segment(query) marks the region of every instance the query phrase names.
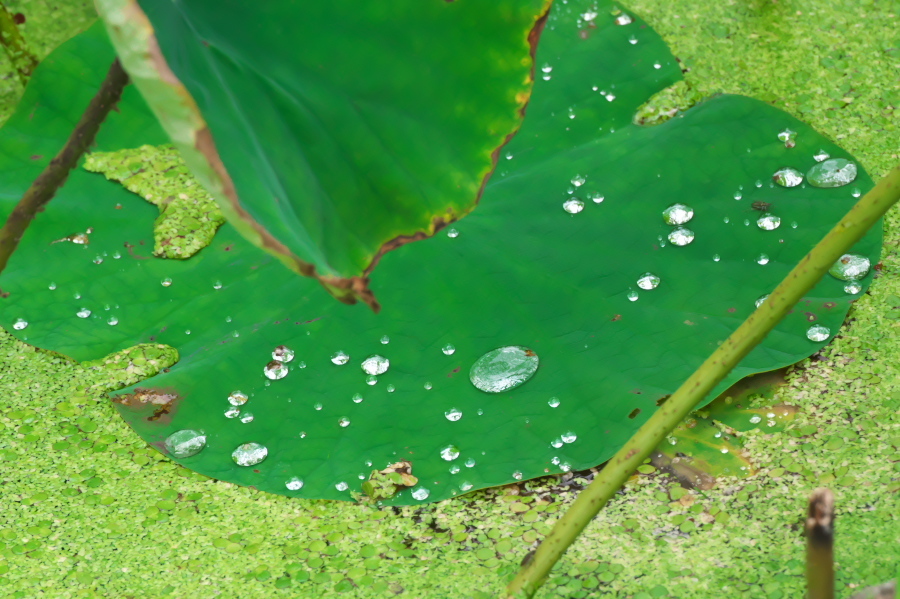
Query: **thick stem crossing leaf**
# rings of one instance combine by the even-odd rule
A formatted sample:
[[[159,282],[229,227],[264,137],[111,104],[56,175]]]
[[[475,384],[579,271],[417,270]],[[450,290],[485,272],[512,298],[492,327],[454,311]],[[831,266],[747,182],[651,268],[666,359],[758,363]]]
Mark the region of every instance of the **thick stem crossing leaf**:
[[[225,224],[209,247],[185,262],[151,257],[153,207],[99,175],[75,172],[60,196],[34,224],[4,275],[4,288],[12,291],[0,320],[19,337],[80,359],[97,358],[134,343],[164,343],[179,349],[180,363],[119,395],[121,415],[149,442],[172,456],[189,454],[184,432],[165,445],[177,431],[197,431],[206,439],[202,451],[176,461],[208,476],[291,496],[349,499],[373,470],[408,460],[419,483],[386,501],[399,504],[442,499],[473,489],[599,464],[607,459],[733,329],[837,220],[871,182],[862,172],[852,184],[831,188],[776,186],[771,177],[786,166],[806,173],[823,153],[853,159],[803,123],[761,102],[734,96],[716,97],[657,127],[633,126],[632,115],[650,96],[679,79],[679,68],[661,40],[632,14],[611,15],[612,5],[568,2],[552,12],[537,55],[540,73],[526,121],[486,188],[479,208],[441,236],[399,248],[382,259],[376,286],[385,306],[380,314],[328,300],[311,280],[296,277]],[[838,330],[849,307],[873,276],[859,272],[854,282],[828,276],[710,397],[747,375],[788,365],[816,352]],[[4,211],[29,181],[15,155],[39,140],[65,137],[67,124],[39,119],[45,99],[34,95],[0,136]],[[492,355],[493,367],[505,359],[527,381],[514,387],[514,377],[480,376],[479,385],[502,392],[482,392],[470,382],[470,370],[484,355],[502,347],[519,347]],[[133,147],[158,142],[126,124],[145,110],[131,98],[102,150],[116,149],[130,131]],[[692,208],[692,237],[664,220],[663,212],[677,202]],[[853,251],[875,262],[881,237],[874,231]],[[89,247],[49,242],[93,226]],[[240,467],[231,454],[262,455],[260,447],[267,448],[264,462]],[[274,350],[283,344],[295,354],[291,362],[271,365]],[[81,55],[82,45],[100,43],[92,31],[63,50]],[[764,203],[779,225],[752,207]],[[38,101],[34,124],[26,118]],[[69,98],[87,97],[86,86]]]
[[[462,2],[399,0],[388,3],[270,0],[260,3],[215,0],[178,3],[105,0],[97,3],[125,66],[194,171],[219,202],[226,216],[246,237],[301,274],[317,278],[338,298],[351,303],[358,298],[378,309],[366,278],[385,251],[430,235],[473,209],[497,160],[499,149],[520,124],[532,86],[533,53],[549,4],[548,0],[469,0]]]

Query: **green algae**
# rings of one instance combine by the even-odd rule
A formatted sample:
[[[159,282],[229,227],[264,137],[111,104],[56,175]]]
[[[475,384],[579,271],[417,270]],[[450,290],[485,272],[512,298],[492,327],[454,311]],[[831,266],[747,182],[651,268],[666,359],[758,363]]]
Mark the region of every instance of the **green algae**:
[[[226,596],[301,597],[496,597],[528,552],[573,499],[580,477],[548,478],[475,493],[433,505],[383,510],[376,506],[275,497],[202,477],[171,463],[133,434],[101,394],[102,372],[23,345],[2,332],[0,350],[0,478],[4,484],[5,509],[0,515],[0,597],[207,596],[213,587]],[[895,209],[886,221],[886,248],[880,276],[852,310],[849,323],[820,354],[794,368],[774,399],[800,409],[783,431],[749,430],[739,437],[759,473],[747,479],[721,478],[715,488],[700,492],[683,489],[658,471],[635,477],[624,494],[610,504],[558,564],[540,597],[794,597],[802,595],[804,542],[800,523],[809,491],[826,484],[837,493],[838,596],[900,575],[895,539],[900,538],[900,468],[895,460],[900,444],[900,281],[900,219]],[[736,92],[770,100],[839,140],[878,178],[900,158],[895,143],[896,63],[895,13],[872,2],[700,2],[689,5],[643,0],[629,5],[659,30],[690,70],[687,78],[699,93]],[[772,400],[757,399],[749,408],[763,408]]]

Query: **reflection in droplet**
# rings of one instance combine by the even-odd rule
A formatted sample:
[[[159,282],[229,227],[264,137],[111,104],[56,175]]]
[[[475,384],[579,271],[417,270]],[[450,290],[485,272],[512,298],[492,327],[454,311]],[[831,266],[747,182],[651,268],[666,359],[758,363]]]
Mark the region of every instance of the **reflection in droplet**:
[[[29,324],[26,320],[19,318],[18,318],[13,325],[13,329],[17,330],[21,330],[25,329],[28,325]]]
[[[239,445],[232,453],[232,458],[235,463],[240,466],[251,466],[261,463],[267,456],[268,451],[266,447],[258,443],[251,442]]]
[[[812,341],[816,342],[820,342],[824,341],[828,339],[830,335],[830,329],[824,326],[820,325],[814,325],[809,328],[807,332],[807,337]]]
[[[421,501],[427,499],[430,493],[426,488],[422,487],[418,487],[411,492],[411,496],[415,499]]]
[[[361,365],[363,371],[370,375],[378,375],[382,374],[388,370],[391,362],[385,357],[378,355],[372,355],[364,360]]]
[[[659,277],[651,273],[644,273],[637,281],[637,285],[642,289],[646,290],[650,290],[654,289],[659,285],[660,281]]]
[[[233,391],[227,398],[229,403],[234,406],[239,406],[245,404],[249,399],[247,395],[240,391]]]
[[[271,380],[276,380],[284,378],[288,373],[288,367],[281,362],[274,360],[268,363],[264,368],[264,375]]]
[[[662,213],[664,221],[670,225],[681,225],[690,221],[694,215],[694,211],[690,206],[680,203],[676,203],[666,208]]]
[[[857,168],[856,164],[844,159],[828,159],[813,166],[808,172],[806,176],[807,181],[814,187],[821,188],[834,188],[843,186],[848,184],[855,180],[857,176]]]
[[[769,231],[777,229],[781,223],[780,217],[767,213],[765,213],[756,220],[758,228]]]
[[[165,446],[170,455],[176,458],[184,458],[193,456],[200,452],[206,445],[206,436],[201,432],[190,429],[184,429],[175,432],[168,436],[165,441]]]
[[[766,265],[769,261],[769,257],[765,254],[763,253],[758,256],[756,260],[758,264],[762,265]]]
[[[454,422],[459,420],[462,416],[462,412],[456,408],[452,408],[445,412],[445,417],[450,421]]]
[[[340,427],[345,428],[349,426],[350,424],[350,419],[345,417],[339,419],[338,423]]]
[[[80,318],[88,318],[91,314],[91,310],[90,310],[86,308],[82,308],[75,314]]]
[[[172,278],[166,278],[162,279],[161,284],[162,286],[167,287],[171,286],[172,282]]]
[[[294,351],[284,345],[280,345],[273,350],[272,355],[273,360],[278,361],[283,363],[287,363],[291,362],[294,358]]]
[[[832,267],[829,272],[833,277],[846,281],[853,281],[864,278],[870,272],[871,264],[869,259],[864,256],[856,254],[844,254]]]
[[[553,408],[555,408],[559,406],[561,402],[560,401],[558,397],[551,397],[548,401],[548,405]]]
[[[673,245],[680,246],[685,246],[691,243],[695,238],[694,232],[689,229],[683,227],[679,227],[668,233],[668,239]]]
[[[759,297],[755,302],[755,306],[758,308],[764,303],[769,296],[769,294],[765,294],[765,295]]]
[[[535,373],[539,365],[539,358],[533,350],[520,346],[506,346],[489,351],[475,361],[469,372],[469,378],[473,385],[480,390],[491,393],[497,393],[512,389],[528,381]]]
[[[446,345],[442,347],[442,352],[446,355],[451,355],[456,351],[454,346],[450,344],[446,344]]]
[[[302,488],[304,484],[303,480],[296,476],[286,481],[285,485],[288,490],[296,491]]]
[[[799,186],[803,181],[803,174],[797,170],[792,168],[782,168],[775,172],[772,177],[773,181],[780,186],[789,188]]]
[[[337,490],[342,492],[345,491],[349,488],[349,486],[346,482],[342,481],[335,484],[336,491]]]
[[[459,449],[453,445],[449,445],[441,450],[440,454],[443,459],[447,461],[452,461],[459,457],[460,453]]]
[[[626,296],[628,300],[633,302],[638,300],[639,298],[639,294],[635,291],[630,289],[626,295]]]
[[[584,207],[584,202],[577,198],[572,198],[563,202],[563,207],[566,212],[572,214],[576,214],[582,211]]]
[[[334,353],[331,358],[331,362],[336,365],[342,365],[346,364],[349,360],[349,355],[341,351],[337,351],[339,352]]]
[[[93,259],[93,263],[98,265],[103,263],[103,257],[99,255],[98,255]]]
[[[576,434],[570,431],[565,433],[560,436],[561,440],[565,443],[573,443],[577,438]]]

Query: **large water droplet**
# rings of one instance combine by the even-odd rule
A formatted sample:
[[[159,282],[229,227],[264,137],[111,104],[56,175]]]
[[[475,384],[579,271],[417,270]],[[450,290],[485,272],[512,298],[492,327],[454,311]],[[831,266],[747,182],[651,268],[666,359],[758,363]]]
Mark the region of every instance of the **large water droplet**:
[[[295,352],[284,345],[280,345],[273,350],[272,355],[273,360],[280,362],[285,363],[291,362],[294,358]]]
[[[379,355],[372,355],[364,360],[361,365],[363,371],[370,375],[378,375],[382,374],[388,370],[390,363],[388,359]]]
[[[281,362],[274,360],[268,363],[264,368],[264,375],[271,380],[276,380],[284,378],[288,373],[288,367]]]
[[[91,314],[91,310],[90,310],[86,308],[82,308],[75,314],[80,318],[88,318]]]
[[[17,330],[21,330],[25,329],[28,325],[29,323],[25,320],[21,318],[17,319],[13,325],[13,329]]]
[[[268,452],[267,448],[260,443],[250,442],[239,445],[232,453],[232,458],[235,463],[240,466],[252,466],[260,463],[266,459]]]
[[[445,412],[445,417],[450,421],[454,422],[459,420],[462,416],[462,412],[456,408],[452,408]]]
[[[650,290],[654,289],[659,285],[660,281],[659,277],[651,273],[644,273],[637,281],[637,285],[642,289],[646,290]]]
[[[497,393],[514,388],[528,381],[535,373],[539,364],[539,358],[535,352],[522,346],[506,346],[487,352],[477,360],[470,369],[469,378],[473,385],[480,390],[491,393]]]
[[[234,406],[240,406],[246,403],[249,399],[247,395],[240,391],[233,391],[227,398],[229,403]]]
[[[844,254],[832,267],[829,272],[833,277],[846,281],[854,281],[863,278],[869,273],[871,265],[869,259],[863,256],[855,254]]]
[[[331,358],[331,362],[336,365],[342,365],[346,364],[349,360],[349,355],[341,351],[337,351],[339,352],[334,353]]]
[[[676,203],[666,208],[662,213],[664,221],[670,225],[681,225],[690,221],[694,215],[694,211],[690,206],[680,203]]]
[[[184,458],[193,456],[200,452],[206,445],[206,436],[201,432],[189,429],[184,429],[175,432],[168,436],[165,441],[165,445],[168,452],[175,458]]]
[[[782,168],[775,172],[772,177],[773,182],[781,186],[789,188],[799,186],[803,181],[803,174],[793,168]]]
[[[426,488],[422,487],[418,487],[411,492],[411,496],[415,499],[421,501],[427,499],[430,493]]]
[[[442,347],[442,352],[446,355],[451,355],[456,351],[454,346],[450,344],[447,344]]]
[[[576,214],[582,211],[584,207],[583,201],[577,198],[572,198],[563,202],[563,207],[566,212],[572,214]]]
[[[830,329],[824,326],[820,325],[814,325],[809,328],[807,332],[807,337],[812,341],[816,342],[820,342],[824,341],[828,339],[830,335]]]
[[[440,454],[443,459],[447,461],[452,461],[459,457],[460,453],[459,449],[453,445],[449,445],[441,450]]]
[[[689,244],[693,241],[695,236],[692,230],[683,227],[679,227],[668,233],[668,239],[673,245],[680,246],[685,246]]]
[[[781,222],[780,217],[773,215],[769,213],[765,213],[756,220],[758,228],[769,231],[776,229],[780,226]]]
[[[304,481],[298,477],[294,476],[285,483],[286,489],[294,491],[299,490],[304,486]]]
[[[856,164],[844,159],[828,159],[811,167],[806,176],[807,180],[813,187],[822,188],[831,188],[840,187],[848,184],[855,180],[857,175],[857,168]]]

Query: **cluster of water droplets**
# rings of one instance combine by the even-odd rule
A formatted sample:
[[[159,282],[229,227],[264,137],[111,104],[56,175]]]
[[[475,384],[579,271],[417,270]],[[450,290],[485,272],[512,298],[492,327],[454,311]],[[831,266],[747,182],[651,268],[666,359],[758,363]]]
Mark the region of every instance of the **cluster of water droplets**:
[[[275,348],[272,353],[272,360],[265,365],[264,372],[265,377],[271,380],[278,380],[286,377],[289,371],[287,364],[294,359],[294,350],[282,345]]]

